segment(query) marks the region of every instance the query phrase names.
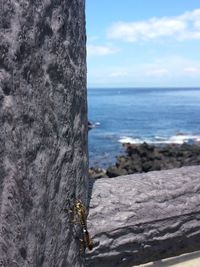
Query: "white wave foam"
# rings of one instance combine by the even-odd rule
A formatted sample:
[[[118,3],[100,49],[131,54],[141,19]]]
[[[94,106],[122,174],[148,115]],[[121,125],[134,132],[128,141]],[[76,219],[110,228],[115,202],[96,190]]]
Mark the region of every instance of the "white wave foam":
[[[136,144],[142,144],[144,141],[138,138],[134,138],[123,136],[125,137],[121,137],[118,141],[121,143],[125,143]]]
[[[192,135],[182,134],[178,134],[168,138],[166,137],[156,136],[153,138],[145,138],[143,139],[131,137],[125,136],[121,137],[118,141],[121,143],[140,144],[144,143],[145,142],[149,144],[180,144],[180,145],[184,143],[196,143],[200,142],[200,135]]]
[[[171,137],[169,140],[170,143],[180,144],[191,142],[198,142],[198,141],[200,137],[199,135],[186,135],[182,134],[180,135],[176,135]]]
[[[90,120],[89,125],[90,126],[88,127],[93,128],[100,126],[100,122],[91,122]]]

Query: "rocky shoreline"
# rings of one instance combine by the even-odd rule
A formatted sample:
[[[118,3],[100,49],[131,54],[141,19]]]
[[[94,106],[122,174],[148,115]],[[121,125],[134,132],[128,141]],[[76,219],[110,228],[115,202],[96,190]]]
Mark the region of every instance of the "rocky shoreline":
[[[196,144],[191,144],[185,143],[181,145],[176,144],[160,145],[158,146],[145,143],[139,145],[129,144],[123,144],[125,150],[125,154],[118,156],[115,165],[110,166],[106,169],[96,168],[89,168],[89,174],[90,178],[97,179],[105,177],[116,177],[122,175],[127,175],[129,174],[146,172],[158,170],[165,170],[185,166],[200,165],[200,145],[195,143]]]

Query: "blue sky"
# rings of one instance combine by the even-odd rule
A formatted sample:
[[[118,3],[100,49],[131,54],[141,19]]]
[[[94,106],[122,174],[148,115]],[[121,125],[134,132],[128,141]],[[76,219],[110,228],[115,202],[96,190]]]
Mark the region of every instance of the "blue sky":
[[[88,87],[184,87],[200,87],[200,0],[123,0],[86,0],[87,53],[88,75]]]

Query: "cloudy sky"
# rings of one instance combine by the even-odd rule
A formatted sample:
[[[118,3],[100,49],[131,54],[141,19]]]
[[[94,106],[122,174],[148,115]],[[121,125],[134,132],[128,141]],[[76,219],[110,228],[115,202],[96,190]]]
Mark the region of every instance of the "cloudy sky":
[[[86,0],[87,36],[88,87],[169,87],[200,87],[200,0],[105,0]]]

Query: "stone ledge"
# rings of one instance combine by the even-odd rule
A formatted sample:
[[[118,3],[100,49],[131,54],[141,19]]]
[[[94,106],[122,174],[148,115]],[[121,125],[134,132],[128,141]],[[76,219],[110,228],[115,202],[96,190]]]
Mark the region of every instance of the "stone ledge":
[[[199,239],[200,235],[200,166],[192,166],[175,169],[123,176],[112,178],[99,179],[94,183],[91,197],[89,214],[88,219],[88,227],[94,242],[94,250],[86,254],[87,262],[87,266],[104,267],[102,266],[117,267],[128,267],[134,265],[148,262],[179,255],[183,253],[200,249]]]

